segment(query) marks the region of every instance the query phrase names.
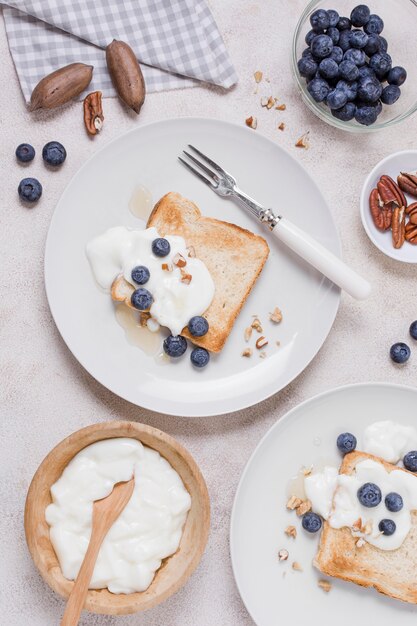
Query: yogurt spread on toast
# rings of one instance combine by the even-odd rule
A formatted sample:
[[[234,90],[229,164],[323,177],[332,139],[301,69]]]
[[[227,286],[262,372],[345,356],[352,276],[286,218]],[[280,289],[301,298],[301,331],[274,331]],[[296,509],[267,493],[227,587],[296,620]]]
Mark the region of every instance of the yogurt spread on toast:
[[[107,534],[100,549],[89,587],[95,589],[107,588],[114,593],[130,593],[147,590],[163,560],[177,551],[181,540],[184,524],[191,505],[191,498],[180,477],[170,464],[156,451],[141,444],[138,440],[130,438],[116,438],[96,442],[80,451],[69,463],[58,480],[51,488],[52,502],[45,511],[46,520],[50,527],[50,538],[64,576],[72,580],[76,578],[87,549],[91,532],[93,502],[109,495],[117,482],[129,480],[135,474],[135,486],[130,500]]]
[[[167,235],[163,240],[169,242],[169,252],[161,256],[154,253],[152,244],[161,237],[155,227],[142,230],[132,230],[119,225],[96,237],[87,244],[86,252],[92,271],[97,282],[102,288],[109,291],[116,278],[121,275],[135,289],[142,286],[135,283],[132,277],[132,269],[139,267],[147,268],[149,276],[144,287],[152,298],[149,313],[160,325],[169,328],[173,336],[179,335],[190,319],[203,314],[211,304],[215,289],[213,280],[205,264],[199,259],[191,255],[182,236]]]

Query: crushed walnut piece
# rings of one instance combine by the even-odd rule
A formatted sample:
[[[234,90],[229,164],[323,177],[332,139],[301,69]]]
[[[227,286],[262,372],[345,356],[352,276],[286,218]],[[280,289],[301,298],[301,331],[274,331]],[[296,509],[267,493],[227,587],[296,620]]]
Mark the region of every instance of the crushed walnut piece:
[[[313,465],[311,465],[311,466],[307,468],[308,467],[303,467],[302,470],[302,474],[305,476],[310,476],[313,470]]]
[[[331,590],[332,586],[331,582],[327,580],[323,579],[320,579],[318,582],[318,586],[322,589],[327,593]]]
[[[262,80],[263,76],[263,72],[261,71],[255,71],[254,76],[255,81],[258,85]]]
[[[253,330],[251,326],[250,326],[246,328],[244,332],[244,338],[247,343],[250,339],[252,334],[252,330]]]
[[[286,105],[284,104],[280,104],[275,107],[276,110],[282,111],[286,110]]]
[[[162,263],[161,268],[162,266],[162,270],[171,272],[172,270],[173,272],[173,265],[170,263]]]
[[[309,149],[310,145],[309,140],[309,132],[307,132],[299,138],[295,144],[295,147],[306,149]]]
[[[281,322],[283,318],[283,316],[281,310],[277,307],[275,307],[273,311],[269,314],[269,318],[272,322],[277,324]]]
[[[275,103],[275,100],[271,95],[268,99],[266,106],[267,109],[269,110],[273,107]]]
[[[241,356],[244,357],[251,357],[252,355],[252,350],[251,348],[247,348],[244,350],[243,351]]]
[[[187,262],[185,258],[179,253],[178,253],[174,256],[173,261],[174,265],[175,265],[180,268],[182,268],[186,266]]]
[[[194,246],[190,245],[192,246],[187,247],[187,251],[189,259],[190,258],[192,258],[196,257],[196,254]]]
[[[359,518],[352,524],[352,530],[358,532],[361,530],[362,526],[362,520],[363,519]]]
[[[296,508],[296,512],[297,516],[302,516],[306,513],[312,510],[312,504],[310,500],[305,500]]]
[[[299,498],[296,496],[294,495],[290,497],[286,505],[286,508],[290,510],[294,510],[298,508],[302,503],[303,501]]]
[[[286,130],[285,129],[285,123],[283,122],[281,122],[278,126],[277,128],[282,131]]]
[[[279,561],[285,561],[288,559],[289,555],[289,554],[288,550],[284,549],[280,549],[278,553],[278,557]]]
[[[267,345],[268,345],[268,340],[263,336],[262,336],[257,339],[256,344],[255,344],[257,349],[261,349]]]
[[[295,526],[291,525],[289,525],[284,531],[286,535],[295,539],[297,535],[297,531]]]
[[[262,107],[266,107],[268,103],[268,97],[264,96],[265,97],[261,97],[260,103]]]
[[[252,322],[251,327],[259,333],[262,333],[263,329],[259,319],[256,316],[255,318]]]
[[[182,282],[188,285],[191,281],[192,279],[192,275],[186,272],[181,268],[181,282]]]
[[[256,129],[257,127],[257,118],[252,116],[249,116],[245,121],[245,122],[247,126],[253,129]]]
[[[302,572],[303,570],[300,564],[296,561],[295,560],[292,564],[292,569],[296,571]]]

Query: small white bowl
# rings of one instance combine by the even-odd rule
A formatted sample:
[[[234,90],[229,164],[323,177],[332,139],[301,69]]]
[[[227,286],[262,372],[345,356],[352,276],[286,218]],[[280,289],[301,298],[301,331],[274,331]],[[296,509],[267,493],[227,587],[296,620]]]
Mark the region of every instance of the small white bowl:
[[[392,243],[392,235],[391,231],[379,231],[374,225],[369,206],[369,197],[373,188],[375,188],[380,177],[384,174],[389,175],[396,181],[397,177],[400,172],[409,172],[413,173],[417,171],[417,150],[409,150],[391,154],[377,164],[368,176],[363,186],[360,201],[360,209],[362,222],[365,230],[368,236],[375,246],[386,255],[398,261],[417,264],[417,245],[410,244],[406,241],[400,249],[395,249]],[[416,201],[416,198],[406,195],[409,203]]]

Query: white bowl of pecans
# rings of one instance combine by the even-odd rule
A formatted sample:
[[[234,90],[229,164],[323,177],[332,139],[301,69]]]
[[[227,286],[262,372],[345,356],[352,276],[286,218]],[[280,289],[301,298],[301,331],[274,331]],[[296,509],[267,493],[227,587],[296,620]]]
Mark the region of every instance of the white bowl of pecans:
[[[409,150],[392,154],[378,163],[368,176],[364,184],[361,195],[360,206],[362,223],[370,239],[378,249],[388,256],[396,260],[407,263],[417,263],[417,150]]]

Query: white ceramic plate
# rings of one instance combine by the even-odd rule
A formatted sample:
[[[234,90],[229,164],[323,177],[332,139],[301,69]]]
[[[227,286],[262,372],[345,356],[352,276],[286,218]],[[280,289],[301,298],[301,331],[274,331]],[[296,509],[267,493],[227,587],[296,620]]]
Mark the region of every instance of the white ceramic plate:
[[[357,435],[359,444],[365,427],[376,420],[393,419],[402,424],[415,426],[416,416],[417,390],[413,388],[387,384],[369,383],[338,388],[317,396],[298,406],[277,422],[263,438],[252,455],[244,471],[236,494],[231,521],[230,545],[234,575],[242,598],[257,626],[276,626],[280,624],[310,624],[314,626],[346,626],[372,624],[386,626],[401,623],[401,626],[416,625],[417,608],[385,597],[373,590],[368,590],[340,580],[332,579],[332,590],[327,594],[316,584],[322,576],[310,565],[318,544],[318,537],[304,532],[295,513],[286,511],[289,480],[296,475],[301,467],[326,463],[337,464],[341,461],[336,446],[337,434],[348,431]],[[296,539],[287,538],[283,530],[290,524],[294,524],[299,532]],[[279,563],[276,552],[285,547],[290,553],[288,561]],[[291,564],[297,560],[303,568],[303,572],[292,571]]]
[[[264,228],[231,201],[220,198],[191,174],[176,159],[188,142],[198,146],[236,176],[242,188],[265,205],[283,209],[286,216],[304,228],[335,253],[340,255],[340,245],[333,220],[320,191],[301,165],[275,144],[250,129],[221,121],[189,118],[165,121],[138,128],[110,143],[92,157],[73,178],[57,205],[48,234],[45,257],[45,275],[47,295],[54,319],[67,345],[82,365],[101,383],[120,396],[138,405],[168,414],[202,416],[234,411],[254,404],[283,388],[307,366],[322,345],[333,323],[339,304],[339,290],[269,236]],[[196,372],[187,355],[173,364],[148,356],[127,342],[123,330],[115,320],[114,307],[109,297],[99,291],[93,279],[85,254],[86,242],[116,224],[140,229],[145,225],[128,211],[128,205],[132,192],[139,183],[151,190],[154,202],[169,191],[177,191],[196,202],[204,214],[229,221],[264,235],[270,244],[271,253],[264,270],[239,317],[222,353],[213,357],[208,367]],[[246,345],[243,336],[255,313],[261,317],[269,342],[266,359],[261,359],[257,350],[251,358],[242,358],[241,354]],[[284,321],[275,327],[268,319],[268,313],[278,305],[284,313]]]
[[[390,257],[396,260],[407,263],[417,263],[417,245],[412,245],[407,242],[399,249],[395,249],[392,244],[392,235],[391,231],[382,232],[377,229],[373,222],[369,207],[369,197],[372,190],[376,185],[381,175],[385,174],[390,176],[396,181],[397,177],[400,172],[408,172],[415,173],[417,170],[417,150],[409,150],[391,154],[376,165],[367,178],[362,189],[360,204],[361,217],[363,225],[368,236],[375,246],[385,254]],[[417,200],[406,194],[409,204]]]

